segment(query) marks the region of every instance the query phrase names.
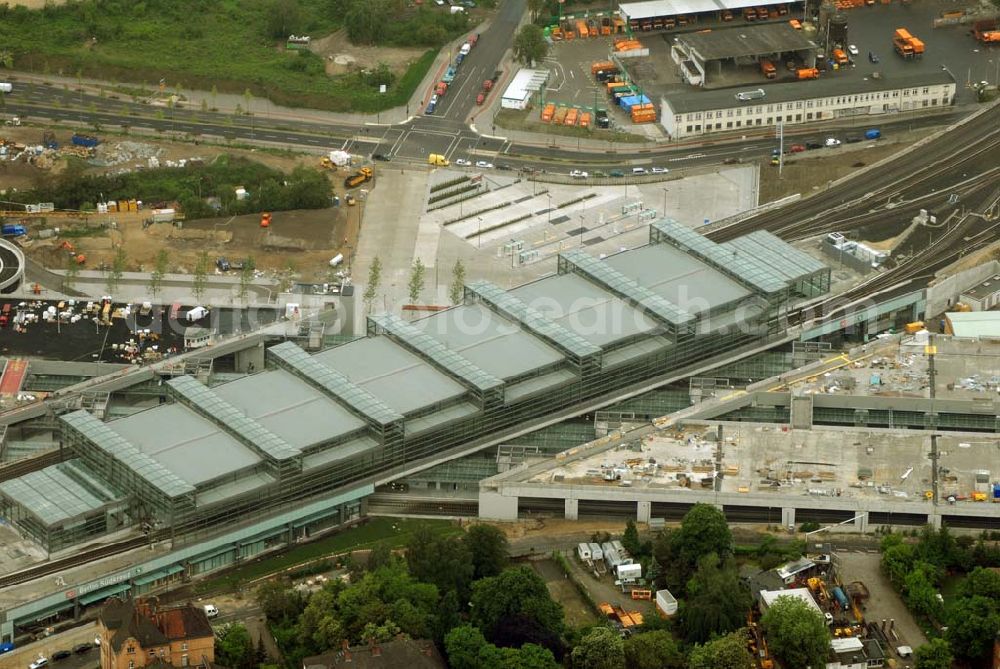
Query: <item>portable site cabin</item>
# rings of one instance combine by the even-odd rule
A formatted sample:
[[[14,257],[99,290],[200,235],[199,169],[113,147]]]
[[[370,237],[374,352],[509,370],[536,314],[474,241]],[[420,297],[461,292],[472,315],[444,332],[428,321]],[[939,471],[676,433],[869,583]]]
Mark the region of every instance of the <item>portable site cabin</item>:
[[[661,617],[668,617],[676,614],[678,609],[678,604],[676,598],[666,589],[656,591],[655,602],[656,610]]]
[[[619,564],[616,569],[617,578],[623,582],[633,582],[641,577],[642,568],[640,564]]]
[[[590,542],[589,545],[591,555],[591,559],[596,561],[600,561],[604,559],[604,555],[601,547],[598,543]]]
[[[612,540],[611,543],[613,548],[622,556],[626,555],[627,553],[624,548],[620,540]]]
[[[616,570],[622,563],[621,557],[619,555],[613,548],[610,547],[606,550],[604,550],[604,559],[609,569]]]
[[[589,544],[585,543],[580,543],[577,548],[578,556],[581,561],[588,561],[592,559],[592,555]]]

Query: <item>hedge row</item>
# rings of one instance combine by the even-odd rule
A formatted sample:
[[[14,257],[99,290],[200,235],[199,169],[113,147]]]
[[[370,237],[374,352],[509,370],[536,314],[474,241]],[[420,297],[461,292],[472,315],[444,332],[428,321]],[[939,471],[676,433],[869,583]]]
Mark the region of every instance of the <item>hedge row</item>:
[[[505,202],[494,206],[471,212],[458,218],[449,220],[444,222],[443,225],[447,226],[467,219],[476,216],[492,211],[510,206],[511,206],[512,202]]]
[[[429,192],[433,193],[470,180],[468,176],[461,176],[454,179],[448,181],[442,182],[431,187]]]

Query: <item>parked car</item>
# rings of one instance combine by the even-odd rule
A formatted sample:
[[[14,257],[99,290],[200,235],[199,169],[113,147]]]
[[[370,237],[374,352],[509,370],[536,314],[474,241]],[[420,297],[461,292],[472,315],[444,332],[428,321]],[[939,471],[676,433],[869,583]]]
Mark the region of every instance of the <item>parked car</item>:
[[[877,54],[869,50],[868,54],[868,58],[870,62],[874,64],[878,64],[879,62],[879,58]]]
[[[577,170],[573,170],[568,174],[573,178],[584,178],[582,179],[588,178],[589,174],[585,171]]]
[[[0,655],[11,652],[15,649],[15,645],[11,642],[2,642],[0,645]]]
[[[814,141],[806,142],[806,146],[807,150],[813,150],[822,148],[823,144]]]
[[[845,143],[858,143],[863,141],[863,137],[854,135],[848,135],[845,139]]]
[[[65,659],[72,656],[72,651],[64,649],[54,652],[51,657],[53,661],[57,661]]]
[[[29,664],[29,669],[40,669],[48,664],[48,659],[40,655],[36,660]]]
[[[512,171],[513,167],[507,164],[501,164],[503,163],[495,165],[497,170],[506,171]]]
[[[641,167],[635,167],[633,168],[632,169],[632,175],[634,176],[643,175],[647,174],[647,170],[645,168]]]
[[[478,161],[474,164],[477,168],[486,169],[492,169],[495,167],[492,163],[485,161]]]
[[[824,143],[826,147],[831,148],[839,147],[842,143],[839,139],[831,137],[826,139]]]
[[[802,152],[806,151],[806,146],[802,144],[792,144],[789,148],[789,153],[795,153]]]
[[[459,158],[454,161],[454,165],[461,166],[471,166],[472,162],[469,160],[463,158]]]
[[[82,643],[77,645],[73,648],[74,652],[78,654],[84,654],[89,652],[93,647],[93,645],[89,643]]]
[[[389,155],[380,153],[375,153],[372,157],[373,160],[379,161],[383,161],[387,162],[391,161],[391,157]]]
[[[216,265],[219,270],[224,272],[231,270],[231,265],[227,258],[223,257],[219,257],[216,261]]]
[[[624,171],[619,169],[615,169],[610,171],[610,176],[613,177],[620,178],[625,176]]]
[[[848,53],[852,56],[858,56],[859,54],[859,50],[856,45],[852,44],[848,46]]]
[[[213,604],[207,604],[203,607],[207,617],[211,619],[219,616],[219,611],[217,607]]]
[[[659,167],[652,167],[650,171],[654,174],[665,174],[669,172],[669,168]]]

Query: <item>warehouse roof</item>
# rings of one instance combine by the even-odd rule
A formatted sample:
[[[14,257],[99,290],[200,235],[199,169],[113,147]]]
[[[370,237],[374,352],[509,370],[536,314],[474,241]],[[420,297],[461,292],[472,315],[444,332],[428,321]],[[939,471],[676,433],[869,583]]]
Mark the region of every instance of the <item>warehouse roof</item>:
[[[705,12],[738,9],[750,6],[770,6],[780,4],[785,4],[786,0],[648,0],[641,2],[619,3],[619,11],[629,19],[638,20],[650,18],[695,14]]]
[[[978,311],[974,312],[950,312],[945,315],[951,326],[954,335],[960,337],[1000,337],[1000,311]]]
[[[786,22],[778,23],[763,23],[755,25],[744,25],[702,32],[687,33],[676,36],[675,40],[695,52],[701,59],[706,61],[740,57],[761,56],[777,53],[783,53],[816,49],[816,44]]]
[[[665,95],[664,99],[669,108],[669,113],[677,114],[713,110],[760,107],[775,103],[789,102],[886,91],[933,85],[954,84],[954,80],[945,72],[889,74],[877,79],[840,78],[828,77],[811,80],[748,87],[701,90],[688,89]],[[748,100],[738,100],[735,94],[758,88],[766,92],[763,98]]]
[[[0,483],[0,492],[48,526],[67,520],[74,519],[100,509],[118,499],[118,495],[104,486],[89,470],[82,461],[73,459]]]
[[[750,291],[735,281],[694,257],[675,248],[662,244],[655,244],[627,253],[615,254],[605,261],[640,284],[649,288],[667,300],[694,314],[750,296]]]
[[[238,409],[295,447],[302,449],[338,438],[364,428],[366,423],[335,401],[315,391],[311,386],[282,369],[251,376],[214,387],[216,393]]]
[[[314,355],[314,360],[337,370],[382,401],[392,409],[402,414],[410,413],[426,406],[459,397],[466,393],[466,389],[459,383],[427,362],[386,337],[382,336],[357,340]]]
[[[195,486],[256,465],[262,460],[258,455],[210,421],[177,402],[139,412],[130,416],[105,423],[107,427],[187,483]]]
[[[470,362],[493,376],[504,379],[514,378],[529,372],[564,361],[563,355],[539,338],[520,329],[520,325],[510,321],[477,303],[447,310],[431,317],[415,321],[413,326],[443,343],[449,349],[457,352]]]

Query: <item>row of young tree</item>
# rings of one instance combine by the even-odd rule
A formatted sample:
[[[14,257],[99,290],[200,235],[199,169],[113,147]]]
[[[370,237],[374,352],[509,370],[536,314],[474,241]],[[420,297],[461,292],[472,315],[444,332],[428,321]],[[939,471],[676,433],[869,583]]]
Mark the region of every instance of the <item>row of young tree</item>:
[[[953,536],[946,526],[936,530],[926,526],[913,542],[897,532],[886,535],[882,541],[882,568],[913,614],[928,623],[930,628],[943,630],[943,636],[916,650],[917,669],[946,669],[951,666],[953,656],[975,666],[986,661],[992,651],[995,639],[1000,629],[1000,573],[994,570],[1000,566],[1000,547],[985,537]],[[941,597],[941,589],[946,579],[960,579],[954,595],[947,598]]]
[[[376,306],[376,301],[382,287],[382,264],[379,256],[375,256],[369,267],[368,277],[362,297],[366,312],[370,313]],[[427,268],[419,258],[413,261],[407,283],[408,297],[411,304],[416,304],[420,302],[425,288]],[[464,264],[458,259],[453,267],[449,292],[449,299],[454,306],[462,302],[464,294],[464,286],[466,274]]]
[[[129,268],[129,260],[124,248],[118,246],[111,261],[103,267],[105,286],[108,292],[112,294],[120,287],[124,274]],[[190,290],[195,299],[199,301],[204,297],[208,287],[208,277],[212,271],[213,263],[207,252],[202,251],[197,257],[191,276]],[[160,294],[166,274],[171,270],[171,260],[167,250],[162,249],[157,252],[147,278],[146,283],[150,296],[154,298]],[[247,256],[240,263],[237,297],[241,300],[246,299],[256,274],[256,259],[252,256]],[[63,282],[64,288],[71,289],[75,287],[81,266],[71,256],[67,261]]]

